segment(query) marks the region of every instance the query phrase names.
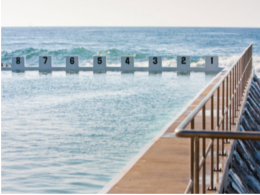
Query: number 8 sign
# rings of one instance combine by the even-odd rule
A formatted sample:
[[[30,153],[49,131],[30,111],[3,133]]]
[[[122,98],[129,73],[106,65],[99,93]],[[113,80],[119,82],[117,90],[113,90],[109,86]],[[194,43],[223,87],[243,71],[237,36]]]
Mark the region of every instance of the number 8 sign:
[[[12,69],[15,70],[23,70],[25,66],[25,58],[24,56],[20,57],[22,56],[15,56],[17,57],[12,57]]]
[[[79,56],[66,56],[66,69],[71,70],[73,70],[78,69],[79,65]]]

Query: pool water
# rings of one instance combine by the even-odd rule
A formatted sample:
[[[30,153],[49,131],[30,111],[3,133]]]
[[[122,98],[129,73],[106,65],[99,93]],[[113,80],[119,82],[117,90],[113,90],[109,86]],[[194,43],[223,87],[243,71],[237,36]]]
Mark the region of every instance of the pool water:
[[[2,121],[1,125],[2,129],[2,193],[96,193],[124,168],[129,161],[212,79],[216,75],[203,73],[177,74],[176,72],[157,74],[140,73],[128,74],[123,74],[119,72],[108,72],[104,74],[94,74],[90,72],[79,72],[79,74],[66,74],[66,72],[56,72],[45,74],[36,71],[21,73],[1,72]]]

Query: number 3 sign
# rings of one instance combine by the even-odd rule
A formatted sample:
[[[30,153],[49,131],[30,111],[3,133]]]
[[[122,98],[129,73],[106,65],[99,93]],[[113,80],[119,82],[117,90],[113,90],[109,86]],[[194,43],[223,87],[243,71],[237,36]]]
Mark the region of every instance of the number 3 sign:
[[[149,56],[149,71],[153,70],[160,71],[162,70],[162,56]]]

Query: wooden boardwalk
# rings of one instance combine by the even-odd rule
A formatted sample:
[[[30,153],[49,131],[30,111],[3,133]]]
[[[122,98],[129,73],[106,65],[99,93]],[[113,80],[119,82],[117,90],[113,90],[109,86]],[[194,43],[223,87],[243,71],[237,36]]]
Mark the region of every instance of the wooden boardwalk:
[[[99,192],[102,193],[112,193],[114,194],[119,193],[123,194],[136,193],[184,193],[190,179],[190,139],[186,138],[177,138],[174,133],[176,128],[202,100],[222,77],[225,73],[224,69],[208,84],[198,96],[194,98],[175,120],[172,121],[166,128],[161,131],[159,136],[157,137],[132,160],[123,171]],[[210,129],[210,115],[209,111],[210,105],[209,101],[206,106],[206,129]],[[195,119],[195,129],[201,129],[202,124],[201,113],[198,113]],[[206,184],[209,186],[210,159],[208,156],[206,163]],[[215,186],[218,188],[223,172],[216,172],[214,179]],[[228,156],[220,157],[220,167],[223,171]],[[231,144],[225,144],[225,150],[228,154]],[[206,193],[217,193],[217,191],[206,191]],[[220,97],[220,108],[221,110],[222,101]],[[214,119],[214,120],[216,124],[216,119]],[[207,140],[208,143],[211,140]],[[187,127],[189,130],[190,126]]]

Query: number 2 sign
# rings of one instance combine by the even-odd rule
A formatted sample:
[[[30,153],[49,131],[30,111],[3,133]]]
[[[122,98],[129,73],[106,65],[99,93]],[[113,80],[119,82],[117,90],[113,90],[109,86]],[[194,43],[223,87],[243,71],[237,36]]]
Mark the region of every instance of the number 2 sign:
[[[189,70],[190,68],[190,56],[177,56],[177,66],[178,70]]]

